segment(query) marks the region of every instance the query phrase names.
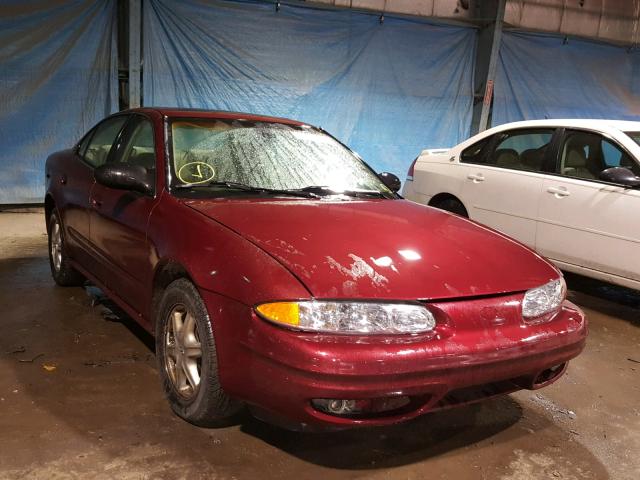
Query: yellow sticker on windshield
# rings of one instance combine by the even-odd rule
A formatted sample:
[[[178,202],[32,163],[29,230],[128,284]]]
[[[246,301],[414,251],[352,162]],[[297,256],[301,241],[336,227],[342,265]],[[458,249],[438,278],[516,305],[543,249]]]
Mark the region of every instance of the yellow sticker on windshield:
[[[177,173],[178,178],[184,183],[189,184],[199,184],[211,181],[215,177],[215,172],[212,166],[204,162],[189,162],[180,167]]]

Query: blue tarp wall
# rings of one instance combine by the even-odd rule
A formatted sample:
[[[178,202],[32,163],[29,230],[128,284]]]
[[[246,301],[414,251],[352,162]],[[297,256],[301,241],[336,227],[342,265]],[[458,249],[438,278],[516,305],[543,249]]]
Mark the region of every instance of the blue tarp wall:
[[[285,5],[277,12],[273,4],[252,2],[147,0],[143,4],[143,54],[144,58],[143,87],[144,104],[208,108],[284,116],[304,121],[326,129],[355,150],[377,171],[391,171],[403,178],[411,161],[426,147],[452,146],[469,135],[472,111],[473,79],[476,38],[474,29],[389,17],[381,24],[377,15]]]
[[[376,15],[284,4],[278,12],[271,3],[246,1],[198,0],[143,0],[144,104],[210,108],[253,112],[295,118],[324,127],[360,153],[375,169],[391,171],[403,177],[409,162],[425,147],[452,146],[470,134],[476,37],[474,29],[387,16],[382,24]],[[116,1],[112,0],[64,0],[40,1],[4,0],[0,4],[0,204],[42,202],[45,158],[53,151],[71,146],[95,122],[117,109]],[[637,50],[559,36],[508,31],[503,34],[495,86],[492,121],[494,125],[519,119],[576,117],[640,119],[640,54]]]
[[[107,114],[116,111],[118,107],[115,0],[98,1],[86,0],[41,2],[17,0],[0,2],[0,203],[42,203],[44,192],[44,162],[51,152],[72,146],[86,130]]]
[[[503,32],[495,85],[492,119],[492,125],[498,125],[516,120],[554,118],[606,118],[640,120],[640,53],[632,49],[572,38],[566,40],[562,36],[514,32]]]

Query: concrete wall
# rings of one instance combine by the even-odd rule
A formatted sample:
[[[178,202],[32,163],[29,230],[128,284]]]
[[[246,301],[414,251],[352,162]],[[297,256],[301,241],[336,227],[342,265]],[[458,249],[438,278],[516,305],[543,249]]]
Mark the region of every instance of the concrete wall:
[[[387,12],[417,16],[443,18],[451,19],[470,20],[474,19],[474,10],[473,5],[480,0],[313,0],[313,3],[319,3],[328,4],[340,7]]]
[[[507,0],[505,12],[505,25],[516,28],[569,35],[625,44],[633,44],[640,43],[640,0]],[[482,25],[494,20],[497,0],[313,0],[314,3],[321,3],[342,7],[403,14],[473,22]]]
[[[584,37],[619,43],[630,44],[638,44],[640,34],[638,26],[640,13],[640,0],[508,0],[505,12],[505,24],[529,30],[536,30]]]

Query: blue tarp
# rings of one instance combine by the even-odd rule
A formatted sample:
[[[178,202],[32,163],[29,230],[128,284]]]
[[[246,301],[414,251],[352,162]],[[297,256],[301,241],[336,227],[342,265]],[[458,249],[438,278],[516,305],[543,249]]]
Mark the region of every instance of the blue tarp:
[[[303,7],[285,4],[277,12],[272,3],[256,2],[146,0],[143,4],[144,20],[144,61],[143,88],[144,104],[219,109],[289,117],[323,127],[354,149],[377,171],[391,171],[403,178],[410,163],[424,147],[453,146],[469,135],[472,110],[473,78],[476,38],[474,29],[389,17],[381,25],[377,15]]]
[[[71,147],[83,133],[104,116],[118,109],[115,0],[61,0],[49,2],[14,0],[0,2],[0,172],[0,203],[42,203],[44,193],[44,163],[48,155],[54,151]]]
[[[502,37],[498,67],[496,75],[492,120],[493,126],[513,121],[550,118],[587,118],[640,119],[640,53],[626,48],[589,41],[550,35],[514,32],[505,32]]]

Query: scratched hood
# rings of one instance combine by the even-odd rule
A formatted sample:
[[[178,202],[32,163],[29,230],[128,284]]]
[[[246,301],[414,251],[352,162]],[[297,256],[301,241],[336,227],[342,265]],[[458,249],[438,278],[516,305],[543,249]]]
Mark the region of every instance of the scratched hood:
[[[528,249],[514,241],[459,217],[403,200],[333,201],[263,199],[241,200],[191,200],[186,203],[206,216],[227,226],[274,257],[299,278],[315,298],[331,298],[440,299],[521,291],[541,285],[558,276],[556,269]]]

